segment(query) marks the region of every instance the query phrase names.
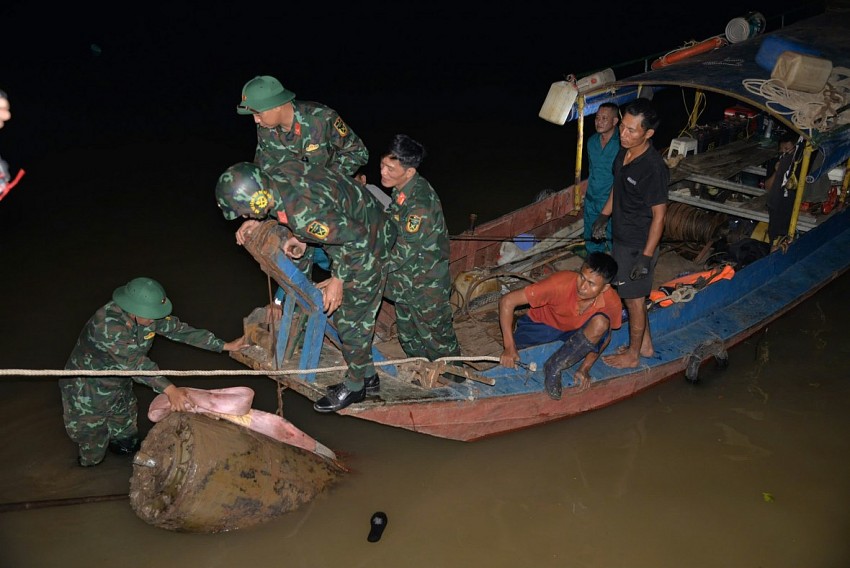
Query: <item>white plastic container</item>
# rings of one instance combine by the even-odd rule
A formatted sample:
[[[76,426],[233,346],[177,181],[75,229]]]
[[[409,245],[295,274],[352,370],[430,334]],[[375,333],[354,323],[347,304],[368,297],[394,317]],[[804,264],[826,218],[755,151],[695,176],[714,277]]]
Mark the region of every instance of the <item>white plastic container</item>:
[[[608,68],[596,73],[589,75],[578,80],[576,84],[579,93],[583,93],[585,92],[613,82],[615,81],[615,75],[612,69]]]
[[[838,167],[831,169],[828,173],[828,179],[834,184],[838,184],[842,183],[845,175],[845,171],[846,171],[844,167]]]
[[[554,124],[560,125],[564,125],[571,109],[578,95],[578,91],[576,87],[572,82],[566,81],[559,81],[552,84],[545,100],[539,112],[539,117]]]
[[[789,89],[811,93],[816,93],[823,90],[832,71],[833,64],[830,60],[790,51],[784,51],[778,56],[770,78],[781,80]]]

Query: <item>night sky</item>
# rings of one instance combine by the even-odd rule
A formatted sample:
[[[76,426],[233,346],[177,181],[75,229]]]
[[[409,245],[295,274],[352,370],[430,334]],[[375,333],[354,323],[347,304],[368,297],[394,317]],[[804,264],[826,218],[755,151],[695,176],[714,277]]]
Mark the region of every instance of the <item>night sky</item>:
[[[203,179],[214,179],[229,163],[252,159],[255,135],[250,119],[234,113],[242,85],[256,74],[274,74],[302,100],[316,100],[336,109],[370,148],[369,178],[376,181],[378,157],[394,133],[405,132],[424,143],[430,152],[422,170],[445,201],[463,213],[446,213],[454,230],[480,199],[481,191],[496,191],[503,206],[489,217],[522,204],[542,189],[559,189],[572,183],[575,134],[536,117],[550,84],[571,72],[580,75],[723,33],[727,21],[756,8],[770,19],[797,5],[786,0],[759,8],[722,0],[709,5],[633,3],[620,2],[575,6],[568,3],[520,3],[505,6],[431,3],[357,2],[339,10],[317,3],[207,2],[201,9],[165,2],[140,4],[94,3],[48,10],[35,3],[3,2],[0,11],[2,58],[0,87],[9,94],[14,117],[0,133],[0,154],[15,168],[46,168],[59,152],[73,151],[71,176],[88,176],[111,151],[172,143],[185,148],[199,140],[221,146],[221,155],[206,163],[183,163],[181,167],[196,169]],[[155,159],[178,166],[186,156],[173,152]]]

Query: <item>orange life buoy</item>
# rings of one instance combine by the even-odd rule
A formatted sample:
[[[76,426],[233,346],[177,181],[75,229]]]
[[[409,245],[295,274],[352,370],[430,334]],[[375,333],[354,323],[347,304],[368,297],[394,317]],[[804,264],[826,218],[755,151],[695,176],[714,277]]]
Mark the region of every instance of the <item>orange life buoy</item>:
[[[719,36],[705,40],[694,45],[673,51],[655,60],[651,65],[651,69],[656,69],[676,63],[690,57],[701,54],[726,45],[727,41],[723,38]]]
[[[709,270],[688,274],[664,283],[658,289],[650,291],[650,299],[653,303],[663,307],[667,307],[673,304],[673,300],[669,298],[673,291],[683,286],[690,286],[697,290],[701,289],[722,279],[730,279],[734,276],[735,272],[731,265],[725,265]]]

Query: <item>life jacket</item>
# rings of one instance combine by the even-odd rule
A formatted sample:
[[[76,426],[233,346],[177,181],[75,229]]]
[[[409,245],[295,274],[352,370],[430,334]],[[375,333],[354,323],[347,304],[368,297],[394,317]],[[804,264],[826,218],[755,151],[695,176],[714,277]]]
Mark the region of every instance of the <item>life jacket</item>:
[[[688,274],[669,281],[661,285],[658,289],[651,291],[649,298],[654,305],[658,305],[662,307],[667,307],[673,304],[674,300],[669,297],[677,290],[686,286],[691,287],[694,291],[698,291],[713,283],[723,279],[730,279],[734,276],[735,272],[731,265],[727,264],[709,270]]]

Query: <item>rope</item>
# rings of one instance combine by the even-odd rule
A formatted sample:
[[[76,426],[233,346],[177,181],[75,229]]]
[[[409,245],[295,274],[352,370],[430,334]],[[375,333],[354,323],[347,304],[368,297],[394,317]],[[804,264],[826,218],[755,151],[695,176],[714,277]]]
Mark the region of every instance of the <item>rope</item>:
[[[0,376],[70,376],[74,377],[83,376],[181,376],[271,376],[297,374],[306,374],[349,370],[346,365],[308,369],[278,370],[144,370],[88,370],[16,369],[0,369]],[[500,362],[499,357],[491,356],[455,356],[438,358],[433,362],[469,361]],[[419,361],[431,362],[425,357],[412,357],[411,358],[374,362],[375,366],[399,365]]]
[[[713,241],[727,222],[727,215],[723,213],[703,210],[689,205],[676,202],[669,205],[664,220],[664,233],[666,241],[698,242],[704,244]]]
[[[688,124],[680,131],[679,136],[680,137],[684,136],[687,132],[696,128],[700,117],[707,106],[707,100],[705,94],[700,91],[696,91],[694,97],[694,103],[689,112]],[[688,107],[687,103],[684,99],[685,95],[684,91],[682,91],[683,102],[687,111]]]
[[[813,130],[826,131],[842,124],[850,123],[850,117],[838,112],[846,105],[850,91],[849,77],[850,69],[835,66],[824,89],[817,93],[807,93],[789,89],[784,81],[777,79],[744,79],[742,83],[747,91],[766,99],[766,106],[777,114],[789,117],[793,124],[801,130]]]

